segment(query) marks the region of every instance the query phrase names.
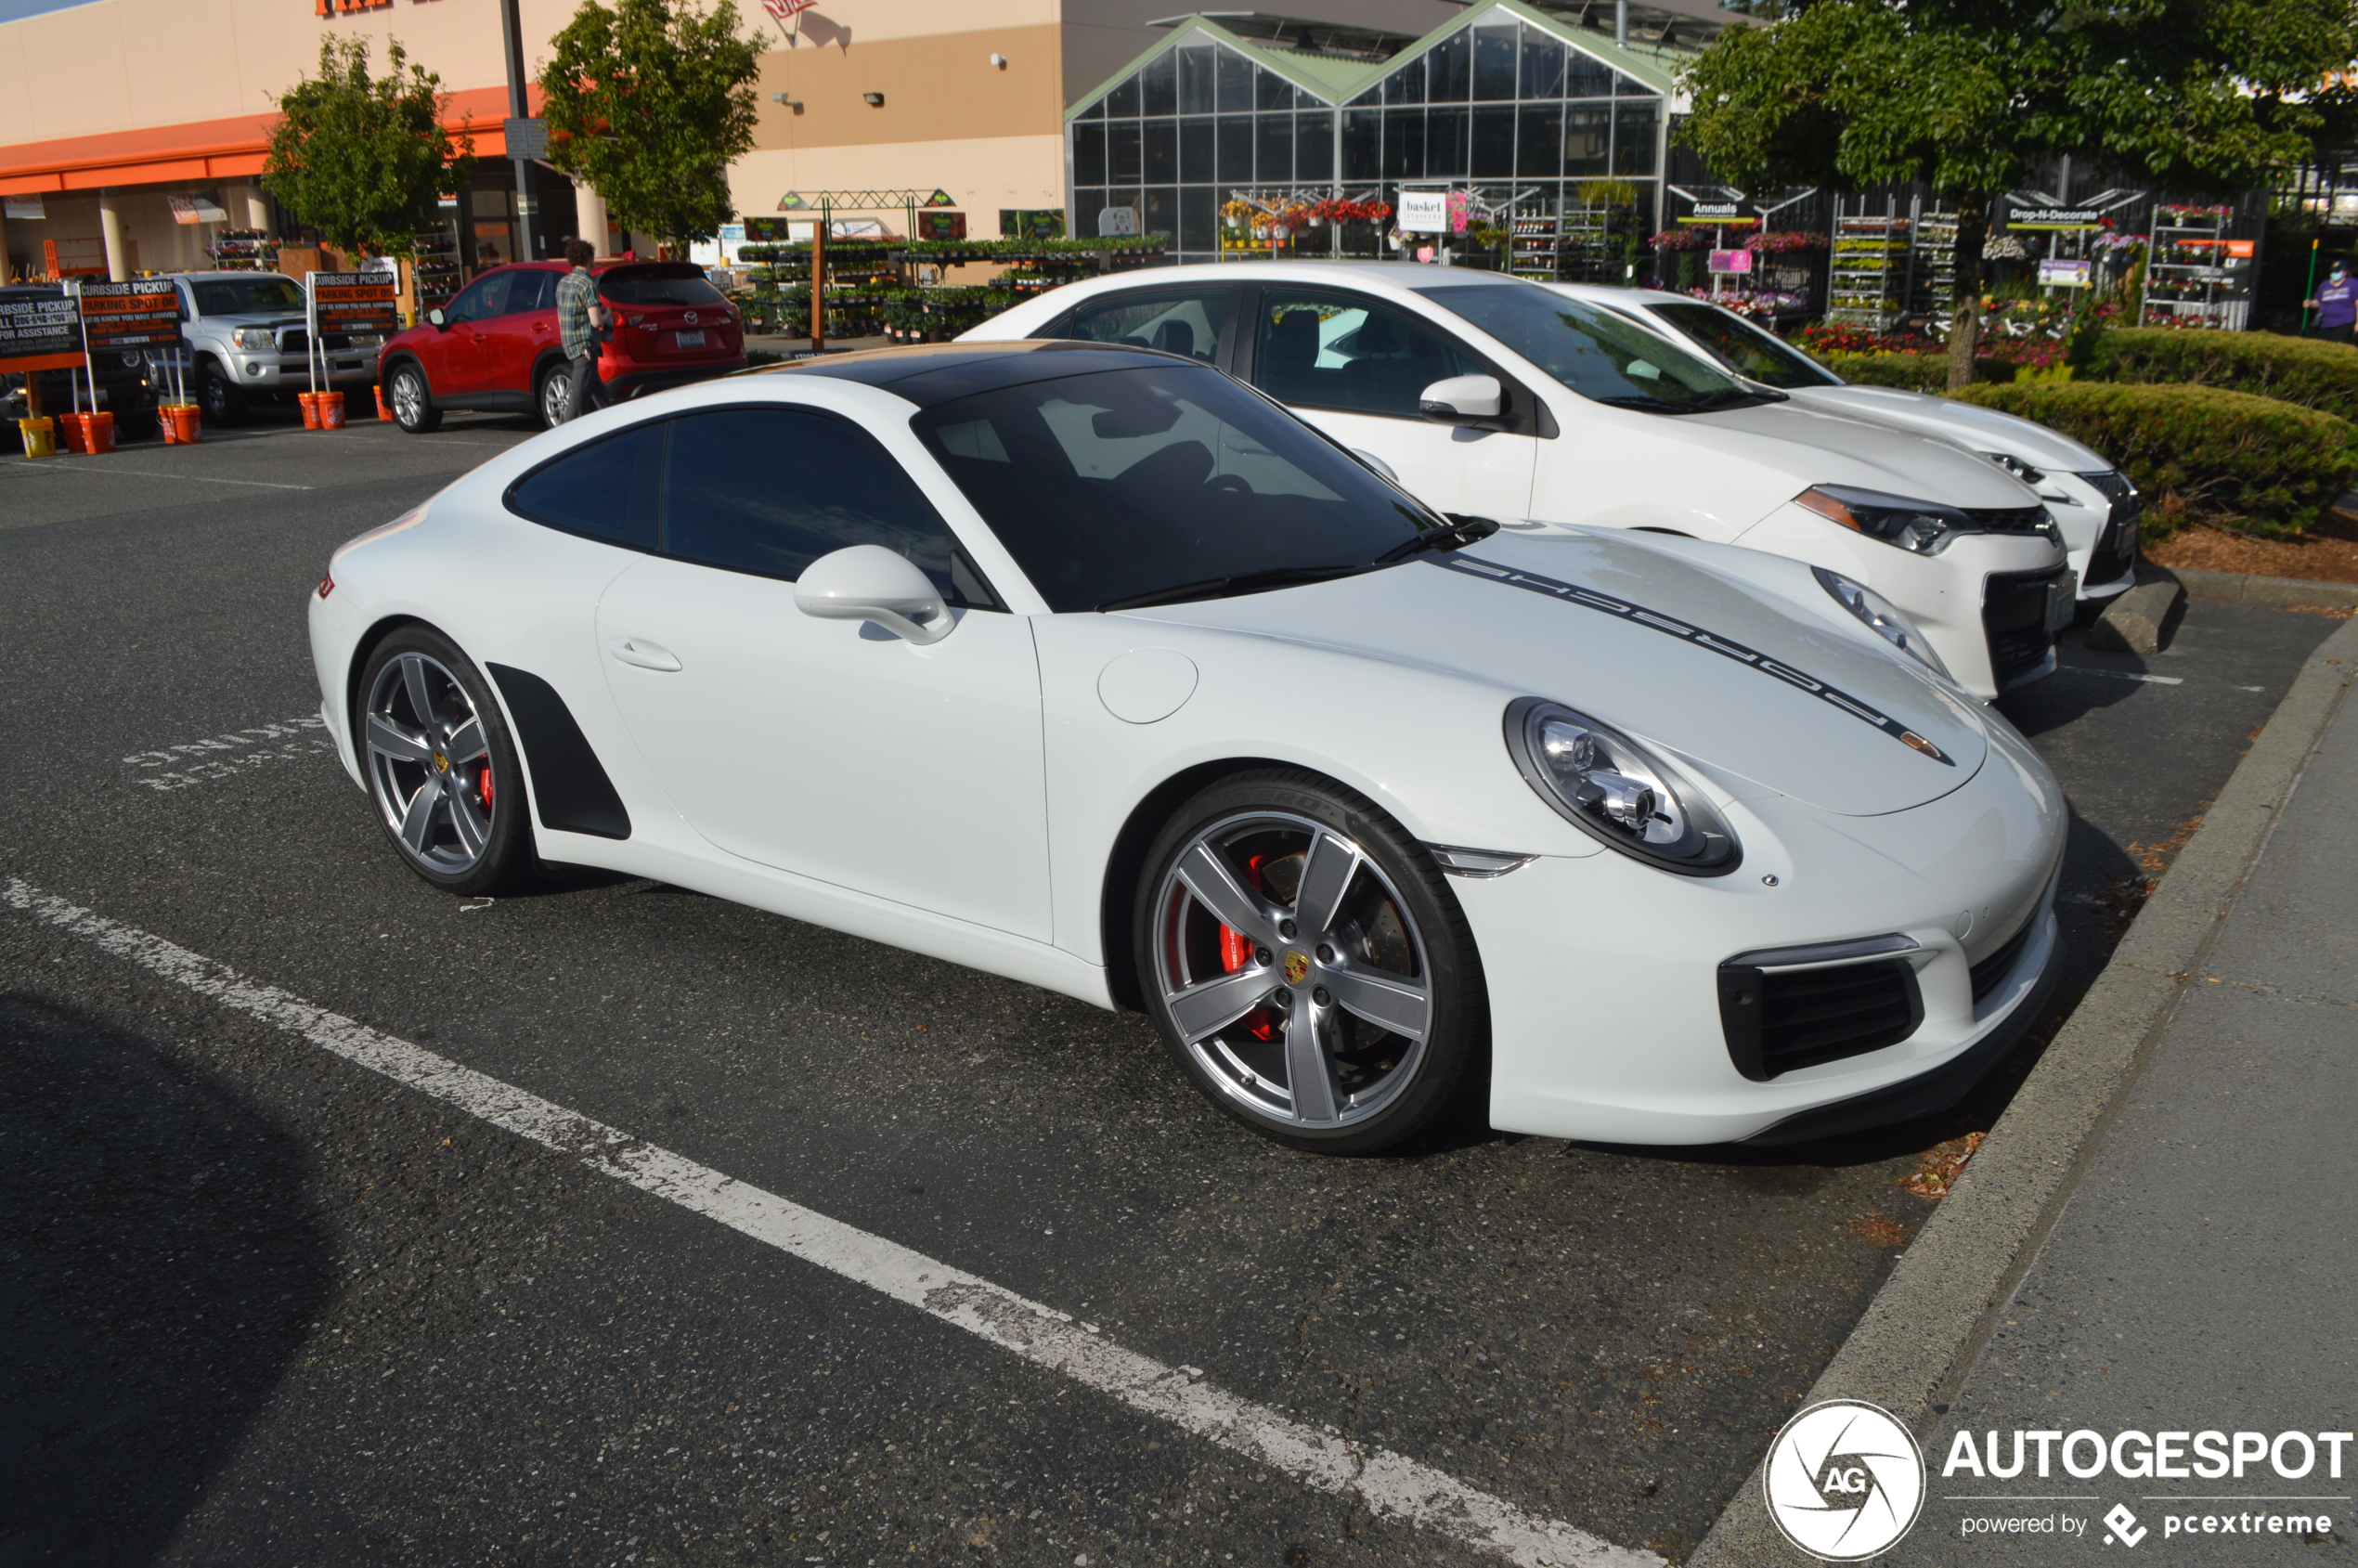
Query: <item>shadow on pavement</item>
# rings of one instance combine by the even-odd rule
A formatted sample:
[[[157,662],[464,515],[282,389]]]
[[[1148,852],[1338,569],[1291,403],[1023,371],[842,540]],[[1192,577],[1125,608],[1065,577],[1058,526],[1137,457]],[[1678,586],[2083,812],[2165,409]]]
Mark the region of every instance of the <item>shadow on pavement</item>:
[[[37,996],[0,993],[0,1565],[143,1563],[161,1549],[290,1367],[332,1290],[332,1245],[305,1192],[306,1160],[299,1140],[259,1108],[149,1041]]]

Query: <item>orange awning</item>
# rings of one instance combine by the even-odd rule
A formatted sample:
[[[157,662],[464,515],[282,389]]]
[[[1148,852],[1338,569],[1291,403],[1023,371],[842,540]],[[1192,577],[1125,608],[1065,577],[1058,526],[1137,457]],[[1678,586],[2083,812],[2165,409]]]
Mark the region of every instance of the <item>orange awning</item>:
[[[258,175],[263,169],[273,116],[259,114],[0,147],[0,194],[48,193],[164,183],[189,183]],[[473,89],[450,95],[445,123],[451,131],[467,130],[479,158],[504,158],[507,152],[503,128],[508,96],[503,87]],[[537,110],[542,96],[537,86],[529,88],[529,99]]]

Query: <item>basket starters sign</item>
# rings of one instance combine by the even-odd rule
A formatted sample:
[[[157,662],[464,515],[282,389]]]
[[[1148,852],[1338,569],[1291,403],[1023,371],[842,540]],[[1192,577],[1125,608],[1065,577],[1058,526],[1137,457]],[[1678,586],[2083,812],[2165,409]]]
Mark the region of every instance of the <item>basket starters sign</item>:
[[[395,333],[401,330],[396,305],[398,285],[397,276],[379,271],[343,273],[311,273],[308,279],[315,330],[320,333]]]
[[[79,301],[62,290],[58,293],[0,299],[0,372],[26,372],[57,369],[82,369],[84,363]]]
[[[84,328],[90,351],[171,346],[180,343],[179,301],[175,287],[169,279],[136,279],[121,283],[84,281],[78,285]]]

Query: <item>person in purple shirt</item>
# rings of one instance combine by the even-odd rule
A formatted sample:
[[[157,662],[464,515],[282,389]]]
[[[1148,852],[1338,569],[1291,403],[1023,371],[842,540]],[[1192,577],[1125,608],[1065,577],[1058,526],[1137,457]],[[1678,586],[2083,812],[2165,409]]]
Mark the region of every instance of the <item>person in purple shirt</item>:
[[[2307,303],[2318,311],[2318,335],[2329,341],[2346,344],[2353,344],[2353,329],[2358,327],[2358,279],[2352,279],[2343,261],[2336,260],[2330,264],[2326,279],[2317,290],[2317,295]]]

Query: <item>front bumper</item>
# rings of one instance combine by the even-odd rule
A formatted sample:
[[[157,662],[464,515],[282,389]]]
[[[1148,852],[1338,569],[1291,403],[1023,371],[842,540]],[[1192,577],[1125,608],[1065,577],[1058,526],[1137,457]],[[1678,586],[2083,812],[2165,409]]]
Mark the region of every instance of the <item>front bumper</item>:
[[[1675,877],[1610,851],[1582,858],[1545,857],[1495,880],[1451,882],[1481,948],[1491,1000],[1493,1058],[1490,1121],[1501,1130],[1589,1141],[1648,1145],[1693,1145],[1824,1135],[1953,1105],[2039,1015],[2060,945],[2053,908],[2066,818],[2061,792],[2025,741],[1994,717],[1987,725],[1992,755],[1973,779],[1939,799],[1881,818],[1843,818],[1767,793],[1728,804],[1746,857],[1739,874],[1714,879]],[[1721,1004],[1720,966],[1738,954],[1884,935],[1906,936],[1922,1016],[1905,1038],[1873,1050],[1752,1080],[1740,1068]],[[1972,966],[1995,961],[2006,965],[1976,1000]],[[2016,933],[2027,933],[2008,963],[2002,952]]]
[[[290,394],[312,389],[314,372],[302,355],[235,352],[220,358],[233,384],[245,393]],[[374,381],[377,349],[329,350],[320,384],[343,387]]]
[[[2043,476],[2039,487],[2043,497],[2049,490],[2066,499],[2063,504],[2049,499],[2049,509],[2064,534],[2070,565],[2080,580],[2077,597],[2081,603],[2109,600],[2135,584],[2142,498],[2114,476],[2051,473]],[[2095,479],[2112,479],[2111,493]]]
[[[2026,677],[2017,650],[2008,649],[2002,661],[1993,645],[1985,615],[1992,578],[2025,579],[2065,570],[2066,554],[2044,535],[1988,533],[1961,535],[1937,555],[1923,556],[1850,530],[1789,501],[1731,542],[1820,565],[1855,578],[1887,597],[1916,623],[1958,683],[1984,701],[2052,670],[2052,659]]]

